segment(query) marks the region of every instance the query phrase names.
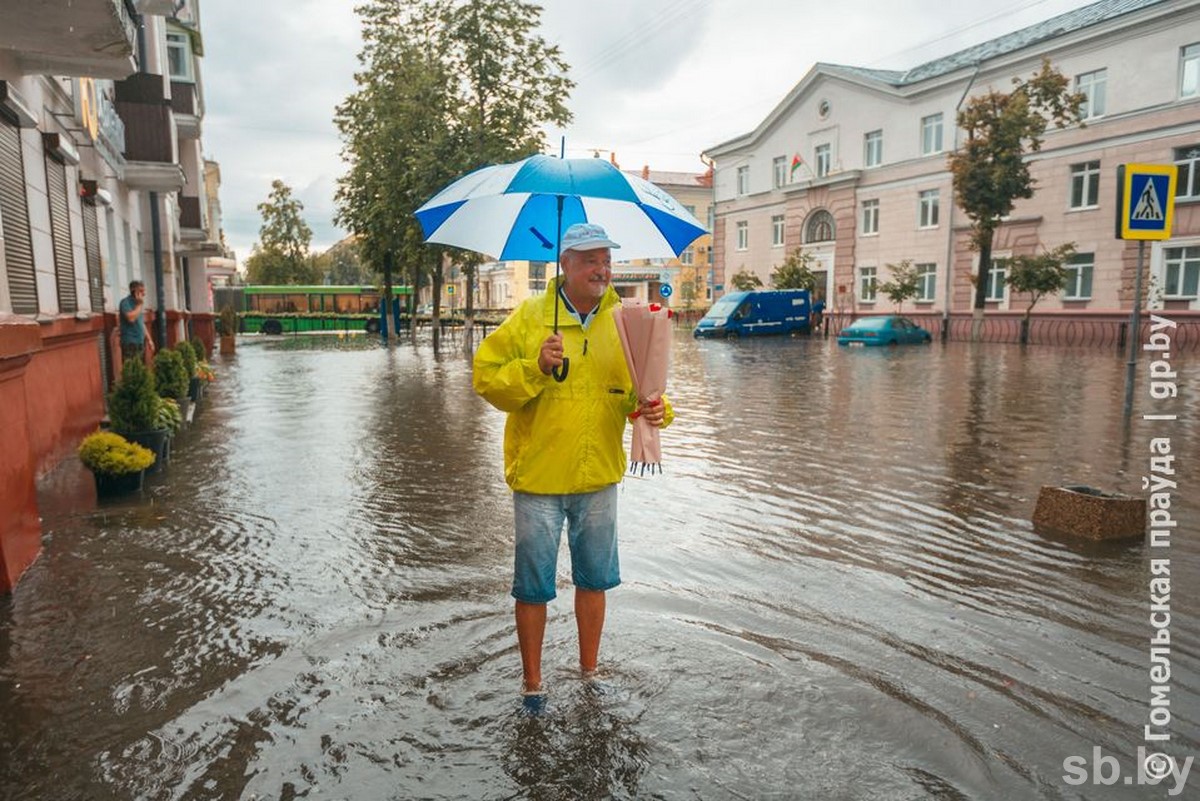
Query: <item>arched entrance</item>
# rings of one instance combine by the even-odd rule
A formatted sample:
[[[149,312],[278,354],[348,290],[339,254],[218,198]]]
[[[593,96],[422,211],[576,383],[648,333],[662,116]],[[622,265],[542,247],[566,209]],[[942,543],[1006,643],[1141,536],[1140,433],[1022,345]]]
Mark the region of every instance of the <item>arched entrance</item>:
[[[803,225],[803,243],[802,252],[812,259],[812,270],[816,279],[817,290],[814,294],[814,301],[818,298],[825,300],[826,304],[830,304],[833,296],[833,263],[836,240],[836,224],[833,216],[828,210],[821,208],[810,213]]]

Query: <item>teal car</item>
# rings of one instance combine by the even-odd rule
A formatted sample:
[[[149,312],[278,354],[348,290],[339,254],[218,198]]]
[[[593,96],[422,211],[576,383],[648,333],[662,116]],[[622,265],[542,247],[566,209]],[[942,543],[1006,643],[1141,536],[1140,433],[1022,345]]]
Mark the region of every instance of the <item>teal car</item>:
[[[891,346],[903,344],[924,344],[933,341],[930,333],[907,318],[897,315],[884,315],[861,318],[842,330],[837,339],[839,345],[853,347],[876,346]]]

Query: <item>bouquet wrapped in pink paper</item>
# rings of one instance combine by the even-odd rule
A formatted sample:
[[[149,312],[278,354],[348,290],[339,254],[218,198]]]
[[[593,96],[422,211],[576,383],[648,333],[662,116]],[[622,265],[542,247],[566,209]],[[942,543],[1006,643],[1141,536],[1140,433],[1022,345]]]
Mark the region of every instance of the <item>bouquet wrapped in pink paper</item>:
[[[665,390],[669,365],[671,339],[670,310],[659,305],[626,301],[613,313],[629,373],[639,400],[644,401],[659,398]],[[635,413],[633,417],[633,431],[630,464],[631,472],[661,472],[660,430]]]

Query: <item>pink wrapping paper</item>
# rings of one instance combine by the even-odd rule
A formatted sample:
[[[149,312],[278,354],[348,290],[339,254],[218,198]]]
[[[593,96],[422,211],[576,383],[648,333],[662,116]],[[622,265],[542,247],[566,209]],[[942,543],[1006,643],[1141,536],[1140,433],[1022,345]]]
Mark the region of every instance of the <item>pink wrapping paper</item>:
[[[670,311],[656,303],[647,305],[637,301],[624,301],[622,306],[613,312],[629,373],[639,400],[644,401],[660,397],[665,391],[670,358],[671,336]],[[631,472],[661,472],[661,453],[660,430],[638,415],[633,421],[633,434],[630,458]]]

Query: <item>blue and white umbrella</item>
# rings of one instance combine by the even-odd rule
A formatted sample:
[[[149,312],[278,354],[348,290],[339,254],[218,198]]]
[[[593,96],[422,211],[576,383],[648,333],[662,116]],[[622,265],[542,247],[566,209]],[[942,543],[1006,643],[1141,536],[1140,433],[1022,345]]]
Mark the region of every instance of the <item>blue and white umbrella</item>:
[[[481,168],[452,183],[414,212],[428,242],[455,246],[483,253],[499,260],[557,261],[560,232],[579,222],[599,223],[621,247],[617,256],[623,259],[676,257],[707,230],[670,195],[648,181],[623,173],[606,160],[595,158],[565,159],[536,155],[518,162]]]

